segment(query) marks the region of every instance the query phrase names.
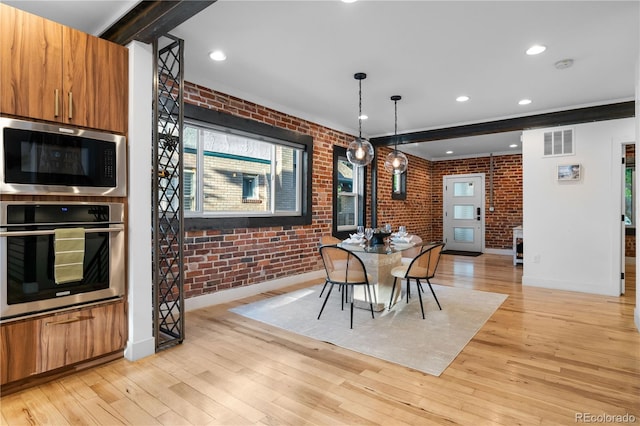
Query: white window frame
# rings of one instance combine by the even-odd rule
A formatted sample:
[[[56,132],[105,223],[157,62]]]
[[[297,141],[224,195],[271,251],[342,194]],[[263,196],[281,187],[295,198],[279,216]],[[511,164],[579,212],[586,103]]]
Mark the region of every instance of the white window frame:
[[[338,193],[338,197],[344,196],[353,197],[354,203],[354,223],[347,225],[337,225],[336,228],[338,232],[351,231],[355,231],[360,221],[360,212],[361,208],[360,204],[362,199],[362,194],[360,194],[359,189],[361,186],[361,180],[363,177],[363,168],[355,166],[353,166],[353,175],[352,190],[355,189],[355,191]],[[344,160],[344,161],[348,162],[347,157],[345,156],[340,156],[338,161]],[[340,213],[336,212],[336,216]]]

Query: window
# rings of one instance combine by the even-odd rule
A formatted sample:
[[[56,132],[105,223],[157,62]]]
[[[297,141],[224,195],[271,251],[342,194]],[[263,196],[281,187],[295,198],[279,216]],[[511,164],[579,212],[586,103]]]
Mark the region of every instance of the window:
[[[259,200],[258,192],[259,182],[259,175],[244,175],[243,178],[242,195],[243,201],[250,200]]]
[[[400,174],[392,174],[392,199],[397,200],[406,200],[406,180],[407,176],[406,171]]]
[[[346,149],[341,147],[334,147],[334,153],[333,194],[334,198],[333,209],[333,234],[338,237],[347,237],[349,232],[354,232],[357,226],[364,223],[364,205],[363,201],[364,183],[364,168],[355,166],[348,161],[346,155]]]
[[[199,229],[227,227],[250,227],[295,224],[307,224],[311,222],[310,187],[310,174],[312,143],[311,137],[187,104],[185,108],[185,116],[183,132],[183,176],[185,217],[188,221],[187,229]]]
[[[184,130],[184,164],[198,176],[194,181],[203,183],[199,185],[192,184],[192,193],[196,198],[189,213],[217,216],[244,215],[248,213],[255,215],[300,215],[302,195],[300,169],[299,165],[304,151],[302,147],[273,140],[260,140],[251,136],[234,134],[194,122],[186,122]]]

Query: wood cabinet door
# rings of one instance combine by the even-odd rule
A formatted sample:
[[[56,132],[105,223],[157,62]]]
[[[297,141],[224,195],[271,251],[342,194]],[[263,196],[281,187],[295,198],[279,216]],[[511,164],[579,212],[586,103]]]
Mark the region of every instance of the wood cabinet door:
[[[114,43],[101,39],[65,26],[64,31],[64,103],[65,107],[64,116],[65,121],[74,125],[122,133],[126,133],[128,114],[128,49]]]
[[[122,349],[126,342],[126,318],[123,301],[65,313],[59,314],[41,319],[39,344],[38,371],[40,373],[84,361]]]
[[[37,348],[40,322],[36,320],[27,320],[25,321],[0,325],[0,384],[4,384],[27,377],[37,373],[37,364],[36,359],[38,351]]]
[[[7,114],[58,122],[61,113],[62,81],[62,26],[50,21],[5,5],[0,3],[0,93],[0,111]],[[58,95],[58,104],[56,108],[56,90]]]

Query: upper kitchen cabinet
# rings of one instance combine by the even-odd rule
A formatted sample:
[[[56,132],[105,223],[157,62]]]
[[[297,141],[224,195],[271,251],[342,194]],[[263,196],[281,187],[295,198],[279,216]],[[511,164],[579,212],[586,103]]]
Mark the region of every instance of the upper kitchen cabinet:
[[[10,115],[63,123],[71,125],[121,133],[126,133],[128,110],[128,52],[127,48],[5,5],[0,4],[0,104],[0,112]]]

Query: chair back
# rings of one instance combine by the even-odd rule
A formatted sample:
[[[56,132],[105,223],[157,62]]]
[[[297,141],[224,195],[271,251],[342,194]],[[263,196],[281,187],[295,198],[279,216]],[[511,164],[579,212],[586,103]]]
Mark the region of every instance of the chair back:
[[[421,237],[414,235],[410,241],[414,243],[414,247],[409,248],[402,251],[402,258],[412,259],[422,252],[423,248],[423,241]]]
[[[328,259],[331,264],[332,269],[343,269],[346,265],[348,257],[347,253],[335,253],[332,258]],[[342,241],[336,237],[330,236],[320,236],[320,246],[326,246],[330,245],[334,246],[340,243]]]
[[[422,246],[422,251],[413,260],[408,267],[406,275],[407,278],[427,279],[434,278],[438,264],[445,244],[441,242],[436,243],[427,243]]]
[[[338,246],[325,245],[320,247],[320,252],[325,268],[328,281],[340,284],[367,284],[368,280],[365,266],[361,259],[351,252]]]

